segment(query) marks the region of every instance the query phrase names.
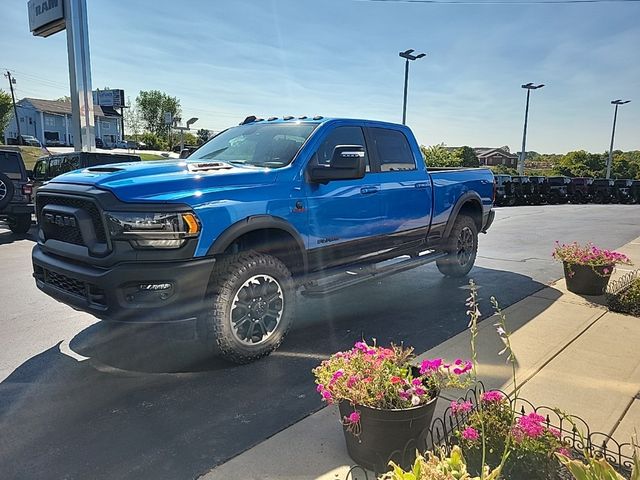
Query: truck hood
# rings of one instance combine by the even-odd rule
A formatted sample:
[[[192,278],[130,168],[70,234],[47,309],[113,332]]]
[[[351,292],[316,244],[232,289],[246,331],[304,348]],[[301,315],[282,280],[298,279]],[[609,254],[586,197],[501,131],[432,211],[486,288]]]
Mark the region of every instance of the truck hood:
[[[92,185],[98,188],[110,191],[123,202],[148,201],[183,201],[191,197],[201,197],[205,194],[233,189],[253,188],[272,183],[276,180],[277,171],[273,169],[234,165],[222,162],[177,160],[112,164],[92,167],[67,173],[55,178],[51,182],[62,183]]]

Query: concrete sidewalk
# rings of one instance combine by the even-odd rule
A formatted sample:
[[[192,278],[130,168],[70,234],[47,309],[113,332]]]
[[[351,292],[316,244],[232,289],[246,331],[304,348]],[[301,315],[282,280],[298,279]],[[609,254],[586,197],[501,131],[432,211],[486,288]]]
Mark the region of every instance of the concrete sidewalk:
[[[610,312],[603,306],[601,297],[584,298],[567,291],[564,280],[560,280],[504,310],[513,349],[518,359],[516,376],[521,396],[534,404],[556,407],[583,418],[592,430],[610,434],[620,443],[629,442],[634,429],[640,429],[640,319]],[[204,475],[202,479],[211,480],[282,479],[344,479],[353,462],[347,455],[337,407],[329,406],[308,417]],[[511,366],[498,353],[504,346],[495,331],[494,318],[486,318],[480,325],[476,345],[479,365],[478,374],[487,389],[496,388],[506,391],[513,391]],[[465,331],[419,356],[423,358],[442,357],[449,360],[470,357],[470,334]],[[619,268],[614,274],[614,279],[640,265],[640,237],[617,250],[629,255],[635,266]],[[458,392],[446,392],[438,402],[436,416],[443,411]],[[499,299],[499,293],[480,290],[479,295],[494,295]]]

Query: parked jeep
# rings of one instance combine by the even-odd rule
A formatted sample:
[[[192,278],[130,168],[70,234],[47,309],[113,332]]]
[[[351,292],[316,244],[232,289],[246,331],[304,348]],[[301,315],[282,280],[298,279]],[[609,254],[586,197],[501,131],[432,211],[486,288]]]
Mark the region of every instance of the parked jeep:
[[[515,205],[525,205],[529,203],[531,199],[533,191],[532,190],[532,185],[529,176],[512,176],[512,185],[515,197]]]
[[[531,190],[532,194],[529,200],[531,204],[539,205],[546,201],[548,196],[548,187],[547,178],[543,176],[531,176],[529,177],[531,184]]]
[[[20,152],[16,150],[4,149],[0,149],[0,220],[5,220],[12,232],[18,234],[23,234],[27,233],[31,226],[31,216],[34,211],[34,209],[31,197],[32,193],[32,187]]]
[[[614,192],[614,180],[610,179],[594,179],[590,187],[591,197],[594,203],[604,204],[614,202],[616,198]]]
[[[500,174],[494,176],[496,188],[495,203],[499,206],[511,206],[515,204],[515,196],[513,191],[513,187],[510,175]]]
[[[632,189],[633,183],[633,179],[616,179],[614,182],[614,193],[617,203],[627,204],[634,203],[634,199]]]
[[[634,201],[634,203],[640,204],[640,180],[634,180],[632,183],[631,190]]]
[[[103,165],[119,163],[140,162],[141,160],[138,155],[102,153],[98,152],[72,152],[70,153],[52,155],[39,158],[34,167],[33,176],[33,182],[34,190],[37,190],[43,183],[48,181],[61,174],[79,169]]]
[[[548,183],[548,187],[546,199],[547,203],[552,204],[567,203],[569,199],[569,189],[572,179],[565,176],[556,176],[554,177],[548,177],[547,181]]]
[[[591,200],[592,194],[592,188],[593,178],[587,177],[574,177],[569,184],[568,187],[569,200],[574,204],[580,204],[587,203]]]

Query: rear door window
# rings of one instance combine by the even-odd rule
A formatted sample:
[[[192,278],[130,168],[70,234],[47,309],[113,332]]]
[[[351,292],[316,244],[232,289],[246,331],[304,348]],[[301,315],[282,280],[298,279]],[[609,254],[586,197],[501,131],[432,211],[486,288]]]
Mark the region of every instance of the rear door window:
[[[19,154],[16,152],[4,151],[0,151],[0,172],[3,173],[12,179],[19,179],[22,177],[21,160]]]
[[[405,135],[400,131],[374,127],[369,129],[369,132],[373,143],[372,147],[375,151],[379,164],[381,172],[404,171],[416,170],[417,168],[414,156]]]
[[[62,160],[58,175],[60,174],[79,169],[80,167],[80,160],[78,155],[74,155],[72,156],[65,156]]]

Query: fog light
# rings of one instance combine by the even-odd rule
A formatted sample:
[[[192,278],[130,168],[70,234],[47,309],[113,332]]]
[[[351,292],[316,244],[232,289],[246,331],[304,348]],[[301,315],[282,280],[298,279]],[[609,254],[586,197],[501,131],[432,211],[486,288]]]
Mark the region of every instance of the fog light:
[[[173,287],[171,283],[155,283],[153,284],[140,284],[138,287],[140,291],[158,291],[169,290]]]

